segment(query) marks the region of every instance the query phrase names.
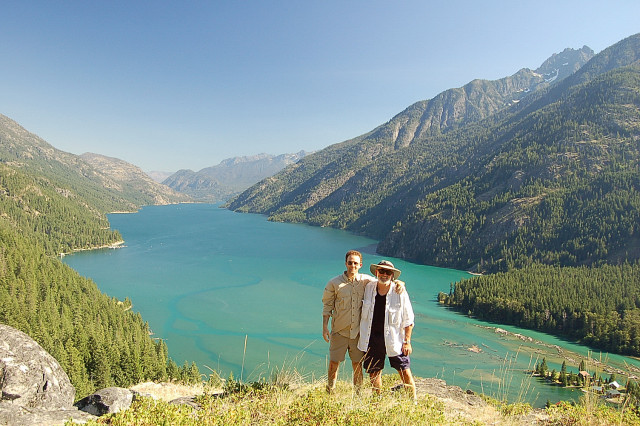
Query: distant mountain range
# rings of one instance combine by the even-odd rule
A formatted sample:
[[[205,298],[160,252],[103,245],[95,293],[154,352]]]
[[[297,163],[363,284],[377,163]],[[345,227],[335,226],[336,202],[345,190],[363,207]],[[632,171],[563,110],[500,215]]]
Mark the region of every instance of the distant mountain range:
[[[225,201],[263,179],[273,175],[290,165],[295,163],[308,154],[304,150],[294,154],[284,154],[276,156],[262,153],[258,155],[232,158],[224,160],[217,165],[203,169],[197,172],[189,170],[181,170],[163,180],[162,183],[182,193],[189,195],[195,200],[208,202]]]
[[[640,35],[634,35],[595,55],[587,46],[553,55],[536,70],[523,69],[511,76],[495,81],[475,80],[461,88],[446,90],[432,99],[415,103],[385,123],[363,135],[326,148],[308,156],[274,176],[259,182],[226,204],[230,210],[268,214],[270,220],[299,222],[345,229],[381,240],[377,252],[426,264],[484,271],[506,270],[537,262],[561,265],[586,265],[640,259],[640,178],[639,163],[640,117]]]
[[[150,177],[156,182],[161,183],[166,179],[171,176],[175,172],[157,171],[148,171],[147,174]]]

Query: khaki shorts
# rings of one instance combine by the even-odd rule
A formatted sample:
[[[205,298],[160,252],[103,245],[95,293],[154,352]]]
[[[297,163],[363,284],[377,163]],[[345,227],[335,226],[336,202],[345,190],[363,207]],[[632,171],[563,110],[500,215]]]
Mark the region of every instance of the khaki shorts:
[[[349,339],[349,338],[336,333],[331,333],[329,353],[330,351],[330,361],[337,362],[339,363],[345,360],[345,355],[348,349],[350,359],[353,362],[360,362],[365,353],[357,348],[358,339]]]

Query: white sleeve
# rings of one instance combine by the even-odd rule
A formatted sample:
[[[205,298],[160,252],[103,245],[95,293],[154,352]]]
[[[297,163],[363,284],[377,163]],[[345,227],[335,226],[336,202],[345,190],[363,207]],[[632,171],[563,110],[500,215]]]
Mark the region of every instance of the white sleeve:
[[[403,328],[414,324],[414,314],[411,303],[410,298],[405,290],[400,296],[402,297],[403,315],[402,326]]]

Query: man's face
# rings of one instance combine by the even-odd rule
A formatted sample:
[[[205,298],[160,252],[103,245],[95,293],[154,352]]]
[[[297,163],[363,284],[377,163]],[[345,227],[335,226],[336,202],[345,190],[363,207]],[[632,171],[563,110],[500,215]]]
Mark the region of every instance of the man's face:
[[[361,268],[362,264],[360,257],[356,255],[349,255],[346,261],[346,266],[348,274],[351,275],[356,274],[360,268]]]
[[[376,275],[379,281],[383,283],[387,283],[390,282],[393,277],[393,271],[386,269],[380,268],[376,270]]]

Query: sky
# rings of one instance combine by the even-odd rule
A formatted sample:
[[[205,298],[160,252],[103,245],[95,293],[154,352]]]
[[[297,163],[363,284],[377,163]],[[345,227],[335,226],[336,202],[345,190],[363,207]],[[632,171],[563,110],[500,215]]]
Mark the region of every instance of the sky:
[[[448,88],[460,87],[476,78],[494,80],[511,75],[523,68],[537,69],[548,57],[567,48],[579,49],[586,45],[597,53],[640,30],[640,0],[477,1],[377,0],[251,0],[207,1],[63,0],[57,1],[1,0],[0,9],[0,112],[57,148],[75,154],[91,152],[119,158],[148,171],[200,170],[236,156],[314,151],[360,135],[384,123],[415,102],[432,98]]]

